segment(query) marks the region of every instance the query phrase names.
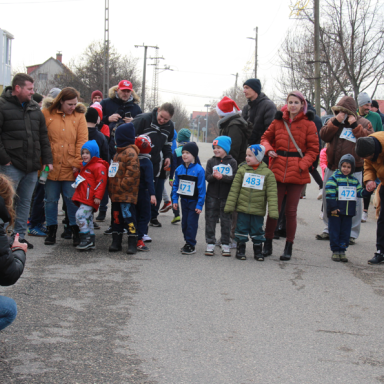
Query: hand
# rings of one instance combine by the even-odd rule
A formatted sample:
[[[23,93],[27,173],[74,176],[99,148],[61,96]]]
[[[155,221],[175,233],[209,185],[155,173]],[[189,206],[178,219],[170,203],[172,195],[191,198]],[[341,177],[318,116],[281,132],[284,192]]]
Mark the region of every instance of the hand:
[[[53,165],[51,164],[44,164],[42,169],[44,170],[47,165],[49,167],[49,171],[52,171],[53,169]]]
[[[174,184],[173,180],[170,180],[169,183],[170,186],[173,187],[173,182]]]
[[[351,125],[357,121],[354,115],[348,115],[348,121],[350,125]]]
[[[223,176],[222,174],[215,169],[213,172],[213,178],[214,176],[217,180],[221,180]]]
[[[167,170],[165,169],[169,168],[171,162],[169,158],[166,158],[164,162],[164,170]]]
[[[346,114],[344,112],[340,112],[334,117],[339,121],[337,122],[342,123],[345,118]]]
[[[332,216],[333,215],[337,215],[340,211],[341,210],[337,209],[333,211],[331,211]]]
[[[199,214],[203,211],[201,210],[196,208],[195,211],[198,215]]]
[[[116,113],[117,114],[114,114],[108,117],[108,121],[111,122],[117,122],[120,118],[121,120],[121,116],[120,115]]]
[[[277,158],[279,156],[272,150],[268,151],[268,155],[267,153],[268,156],[273,158]]]
[[[80,169],[75,167],[73,167],[73,173],[80,172]]]
[[[10,161],[9,163],[5,164],[5,166],[8,166],[12,164]]]
[[[366,189],[368,192],[372,192],[376,187],[376,182],[374,181],[370,181],[366,183]]]
[[[176,203],[173,204],[173,209],[176,210],[178,209],[178,204]]]
[[[124,117],[123,119],[125,123],[129,123],[133,121],[133,120],[132,116],[131,118],[127,117]]]
[[[101,201],[100,199],[96,198],[95,197],[94,202],[96,205],[100,205]]]
[[[25,243],[20,243],[19,240],[19,234],[17,233],[14,239],[14,241],[11,248],[12,250],[21,249],[26,253],[27,253],[28,245]]]
[[[157,201],[155,195],[151,195],[150,198],[150,202],[152,205],[156,205],[157,203]]]

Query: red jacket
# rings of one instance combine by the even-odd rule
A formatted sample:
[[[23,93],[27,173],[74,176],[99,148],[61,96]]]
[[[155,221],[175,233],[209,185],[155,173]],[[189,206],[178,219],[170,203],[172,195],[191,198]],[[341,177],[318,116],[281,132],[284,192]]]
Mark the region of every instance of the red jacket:
[[[278,157],[273,159],[270,163],[270,168],[275,175],[276,181],[281,183],[304,184],[310,183],[309,169],[319,153],[319,142],[317,130],[313,120],[314,116],[313,112],[309,111],[305,115],[302,111],[297,115],[291,123],[289,123],[289,111],[282,112],[278,111],[273,121],[261,139],[261,143],[265,148],[266,155],[270,151],[278,151],[297,152],[296,148],[290,138],[283,121],[284,119],[289,127],[293,137],[304,156],[303,158],[299,157],[288,157],[278,154]]]
[[[97,157],[92,157],[89,163],[82,167],[79,173],[74,174],[76,178],[79,175],[86,179],[80,183],[77,187],[72,198],[73,202],[78,206],[81,204],[92,206],[96,212],[100,206],[94,203],[94,198],[102,199],[107,185],[109,163]]]

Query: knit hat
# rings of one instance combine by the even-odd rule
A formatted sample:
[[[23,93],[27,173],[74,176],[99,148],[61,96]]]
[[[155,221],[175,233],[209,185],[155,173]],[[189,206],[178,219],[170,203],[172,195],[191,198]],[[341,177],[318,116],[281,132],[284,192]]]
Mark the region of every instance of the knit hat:
[[[193,155],[195,159],[195,161],[198,155],[199,149],[196,143],[194,142],[188,142],[190,143],[186,143],[182,148],[182,151],[187,151]]]
[[[304,96],[301,92],[297,91],[293,91],[289,93],[287,97],[287,103],[290,96],[293,96],[297,98],[303,103],[302,108],[303,113],[306,114],[307,112],[308,105],[306,100]]]
[[[249,146],[249,148],[252,151],[259,163],[262,161],[265,155],[265,148],[263,145],[257,144],[256,144]]]
[[[115,133],[115,139],[116,147],[123,148],[127,146],[135,143],[135,129],[133,124],[131,123],[121,124],[116,130]]]
[[[32,95],[33,100],[38,103],[39,103],[43,100],[43,96],[37,93],[36,93]]]
[[[132,83],[127,80],[124,80],[120,81],[118,85],[118,89],[123,90],[131,90],[133,89],[132,84]]]
[[[102,98],[103,98],[103,95],[101,91],[97,90],[96,90],[92,92],[91,97],[91,101],[93,101],[94,97],[99,96]]]
[[[356,153],[358,156],[363,158],[368,157],[374,154],[375,152],[375,142],[373,137],[362,137],[358,139],[357,140],[355,149]]]
[[[372,100],[372,102],[371,106],[375,108],[379,109],[379,105],[377,101],[378,100]]]
[[[213,142],[212,147],[213,147],[216,145],[221,147],[227,154],[230,152],[231,148],[232,141],[230,137],[226,136],[220,136],[216,138],[215,138]]]
[[[83,145],[81,149],[81,154],[83,151],[83,149],[87,149],[90,152],[91,158],[94,157],[100,157],[99,152],[99,147],[96,141],[95,140],[92,140],[88,141]]]
[[[372,100],[366,92],[361,92],[358,96],[358,106],[360,107],[368,103],[371,103]]]
[[[61,89],[57,88],[53,88],[49,91],[48,96],[48,97],[55,98],[58,96],[61,91]]]
[[[184,142],[188,142],[191,136],[191,132],[190,130],[186,128],[182,128],[178,133],[177,136],[177,140],[179,143]]]
[[[248,79],[243,85],[243,86],[246,85],[253,89],[258,95],[261,93],[261,84],[259,79],[253,78],[252,79]]]
[[[150,153],[153,146],[152,145],[150,137],[146,135],[139,135],[135,140],[135,145],[139,148],[140,152],[141,153],[145,154],[149,154]]]
[[[350,164],[351,166],[351,173],[352,175],[355,171],[355,161],[354,157],[350,154],[347,154],[342,156],[339,162],[339,167],[338,167],[341,171],[341,168],[342,164],[346,162]]]
[[[97,124],[99,117],[98,111],[94,108],[93,107],[89,107],[86,112],[85,116],[88,123],[92,123]]]
[[[99,115],[100,119],[104,118],[103,117],[103,114],[101,104],[98,102],[93,103],[90,107],[96,109]]]
[[[224,116],[233,115],[237,113],[240,109],[237,105],[236,102],[229,98],[230,97],[225,96],[216,106],[216,110],[219,116]]]

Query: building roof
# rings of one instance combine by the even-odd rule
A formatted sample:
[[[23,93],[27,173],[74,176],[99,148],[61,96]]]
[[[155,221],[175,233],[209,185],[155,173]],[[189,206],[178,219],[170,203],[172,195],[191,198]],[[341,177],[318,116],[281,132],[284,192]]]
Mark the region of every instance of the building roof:
[[[48,61],[53,60],[63,68],[63,70],[68,70],[70,69],[63,64],[63,63],[58,60],[53,58],[54,57],[51,57],[44,62],[45,63],[35,65],[27,66],[27,74],[30,75],[35,71],[48,62]]]
[[[193,111],[192,114],[192,119],[194,119],[198,116],[202,116],[204,117],[206,116],[206,112],[200,111]]]

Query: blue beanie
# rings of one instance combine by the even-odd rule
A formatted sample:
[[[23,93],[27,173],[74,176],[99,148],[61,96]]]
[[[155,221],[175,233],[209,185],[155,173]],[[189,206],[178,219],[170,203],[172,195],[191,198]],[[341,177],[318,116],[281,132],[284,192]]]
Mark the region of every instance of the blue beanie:
[[[133,124],[131,123],[121,124],[116,130],[115,133],[115,139],[116,147],[121,148],[123,148],[127,146],[135,143],[135,129]]]
[[[194,142],[190,142],[183,145],[182,150],[183,151],[187,151],[193,155],[196,162],[196,157],[197,159],[199,149],[196,143]]]
[[[221,147],[227,154],[230,152],[231,148],[232,141],[230,137],[226,136],[220,136],[215,139],[214,139],[212,147],[213,147],[216,145]]]
[[[252,79],[248,79],[243,85],[243,86],[246,85],[253,89],[258,95],[261,93],[261,84],[259,79],[253,78]]]
[[[249,146],[249,148],[252,151],[259,163],[262,161],[265,155],[265,148],[263,145],[257,144],[256,144]]]
[[[177,141],[180,143],[184,142],[188,142],[189,141],[191,136],[191,132],[190,130],[186,128],[182,128],[178,133],[177,137]]]
[[[91,157],[91,159],[94,157],[100,157],[99,151],[99,147],[96,141],[94,140],[89,140],[91,141],[87,141],[82,147],[81,150],[81,154],[83,153],[83,149],[87,149],[90,153]],[[83,163],[83,166],[87,165],[86,164],[85,162],[81,162]]]

